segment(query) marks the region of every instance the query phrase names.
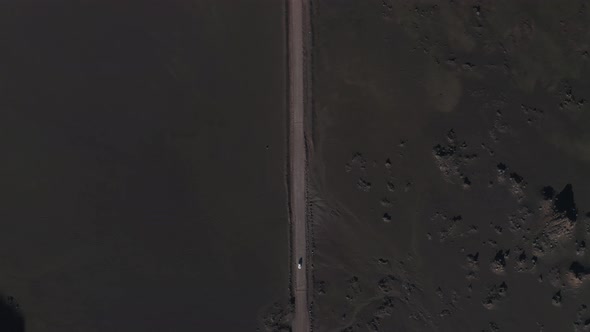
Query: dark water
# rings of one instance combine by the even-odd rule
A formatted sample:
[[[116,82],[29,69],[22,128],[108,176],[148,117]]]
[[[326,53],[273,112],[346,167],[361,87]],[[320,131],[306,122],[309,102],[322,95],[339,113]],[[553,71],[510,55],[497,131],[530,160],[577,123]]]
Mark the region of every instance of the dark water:
[[[4,1],[0,6],[0,152],[0,290],[18,301],[29,331],[254,331],[266,306],[288,297],[288,230],[284,187],[285,127],[283,2],[260,0],[243,3],[232,1],[60,1]]]

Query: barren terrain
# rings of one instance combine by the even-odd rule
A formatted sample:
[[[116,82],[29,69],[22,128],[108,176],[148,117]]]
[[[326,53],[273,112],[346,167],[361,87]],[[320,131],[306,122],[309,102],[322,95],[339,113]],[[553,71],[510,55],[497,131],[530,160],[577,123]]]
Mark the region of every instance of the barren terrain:
[[[590,194],[588,125],[590,121],[590,88],[585,79],[590,70],[587,59],[590,48],[590,10],[583,1],[538,2],[534,1],[345,1],[319,0],[314,4],[314,95],[313,224],[313,315],[314,331],[582,331],[590,329],[590,255],[585,245],[590,241]]]

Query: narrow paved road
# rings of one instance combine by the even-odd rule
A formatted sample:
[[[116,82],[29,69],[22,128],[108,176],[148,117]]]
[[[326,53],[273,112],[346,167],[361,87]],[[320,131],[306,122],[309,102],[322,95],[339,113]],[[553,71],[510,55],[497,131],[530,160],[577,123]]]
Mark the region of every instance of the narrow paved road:
[[[293,332],[305,332],[310,331],[310,320],[307,293],[307,269],[309,265],[307,261],[307,253],[306,196],[306,154],[305,143],[304,114],[306,102],[305,83],[304,85],[306,65],[304,60],[305,52],[306,21],[305,12],[308,7],[305,0],[288,0],[288,22],[289,86],[289,101],[290,127],[289,143],[290,165],[290,191],[289,195],[291,211],[293,254],[292,261],[294,265],[292,269],[293,273],[292,280],[295,299],[295,313],[293,323]],[[300,259],[304,260],[300,270],[297,265]]]

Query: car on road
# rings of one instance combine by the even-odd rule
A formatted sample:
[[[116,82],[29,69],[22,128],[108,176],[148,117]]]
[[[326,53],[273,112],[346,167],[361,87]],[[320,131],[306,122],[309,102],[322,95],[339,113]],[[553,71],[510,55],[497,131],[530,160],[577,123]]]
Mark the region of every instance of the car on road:
[[[298,269],[302,269],[302,257],[300,257],[298,263]]]

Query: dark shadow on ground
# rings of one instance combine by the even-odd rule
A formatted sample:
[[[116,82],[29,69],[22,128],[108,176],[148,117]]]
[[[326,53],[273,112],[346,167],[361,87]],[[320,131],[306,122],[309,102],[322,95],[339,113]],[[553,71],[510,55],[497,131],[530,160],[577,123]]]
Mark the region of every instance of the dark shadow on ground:
[[[0,294],[0,331],[5,332],[25,332],[25,323],[23,315],[21,310],[18,304],[15,299],[11,296],[7,296]]]

